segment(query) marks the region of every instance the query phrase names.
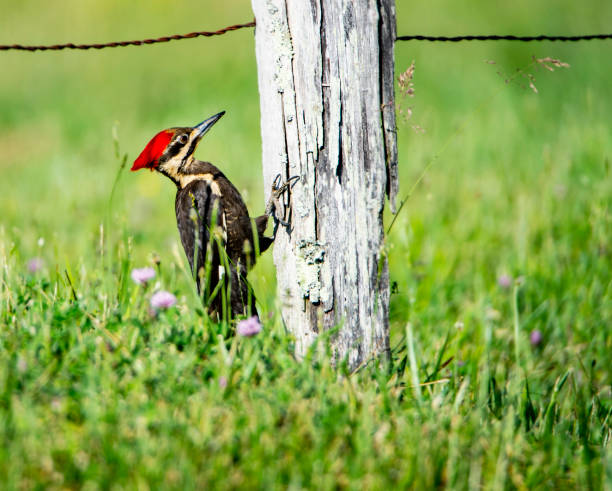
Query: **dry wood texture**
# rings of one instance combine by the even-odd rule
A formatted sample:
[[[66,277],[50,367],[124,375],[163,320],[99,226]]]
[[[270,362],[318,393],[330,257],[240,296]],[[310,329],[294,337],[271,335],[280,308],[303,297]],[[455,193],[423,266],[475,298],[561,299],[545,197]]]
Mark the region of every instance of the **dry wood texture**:
[[[291,228],[279,228],[274,248],[279,293],[284,322],[297,341],[297,353],[302,355],[322,329],[340,326],[332,341],[335,359],[340,360],[347,356],[350,368],[354,369],[371,356],[388,351],[388,319],[389,287],[387,263],[383,251],[383,210],[387,194],[393,210],[397,186],[397,155],[394,104],[394,77],[393,46],[395,35],[395,0],[252,0],[256,19],[256,48],[260,95],[265,189],[268,193],[275,176],[301,176],[290,194]]]

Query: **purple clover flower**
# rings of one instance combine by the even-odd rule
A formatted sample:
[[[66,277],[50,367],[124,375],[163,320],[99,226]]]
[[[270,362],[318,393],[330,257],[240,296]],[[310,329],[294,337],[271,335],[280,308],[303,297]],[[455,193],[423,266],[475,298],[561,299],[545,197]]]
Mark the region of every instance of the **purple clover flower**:
[[[218,380],[218,384],[220,388],[225,389],[227,386],[228,385],[228,381],[227,377],[222,375],[223,376],[220,376]]]
[[[497,282],[499,287],[503,288],[504,289],[509,289],[512,285],[513,281],[512,277],[506,274],[501,274],[498,278]]]
[[[133,269],[131,273],[131,277],[136,284],[144,285],[148,282],[155,277],[155,270],[150,267],[146,267],[142,268],[137,268]]]
[[[535,347],[539,345],[542,342],[543,338],[542,332],[536,329],[537,330],[533,330],[530,334],[530,341],[531,345]]]
[[[247,337],[251,337],[257,334],[262,330],[262,326],[257,316],[253,316],[249,318],[241,321],[237,324],[237,333],[241,336]]]
[[[175,296],[171,293],[163,290],[157,292],[152,295],[150,302],[152,307],[157,310],[169,308],[176,304],[177,300]]]
[[[38,257],[34,257],[28,262],[27,267],[28,271],[33,274],[34,274],[40,271],[44,268],[45,264],[44,260],[42,258]]]

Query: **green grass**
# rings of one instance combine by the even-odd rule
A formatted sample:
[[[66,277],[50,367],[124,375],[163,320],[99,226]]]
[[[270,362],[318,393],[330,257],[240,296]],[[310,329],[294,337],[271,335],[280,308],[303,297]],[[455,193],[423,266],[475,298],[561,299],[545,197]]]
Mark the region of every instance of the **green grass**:
[[[392,362],[369,365],[352,375],[331,368],[324,336],[302,364],[293,360],[293,345],[279,318],[271,253],[264,256],[252,276],[265,325],[262,334],[250,339],[229,336],[227,327],[210,322],[199,307],[186,271],[174,221],[172,184],[153,174],[118,172],[125,152],[130,163],[154,133],[167,126],[195,123],[223,108],[229,112],[198,150],[199,156],[219,164],[243,192],[253,214],[263,211],[258,100],[252,31],[241,31],[215,39],[183,41],[162,46],[79,53],[0,53],[0,168],[2,175],[0,238],[0,479],[4,488],[201,488],[205,487],[316,488],[612,488],[612,334],[612,159],[609,42],[573,44],[396,44],[397,73],[416,60],[415,97],[404,102],[414,115],[399,131],[401,196],[405,196],[424,172],[387,238],[391,277],[395,285],[391,308]],[[136,38],[220,27],[252,19],[249,2],[90,1],[70,0],[59,6],[37,2],[7,3],[0,18],[0,43],[86,42]],[[505,33],[518,34],[604,32],[612,12],[610,2],[593,2],[588,10],[569,0],[561,2],[478,3],[478,8],[445,1],[429,6],[398,3],[398,33],[456,34]],[[503,75],[529,65],[532,57],[556,56],[572,66],[552,72],[532,68],[539,94],[522,87],[524,77],[505,85]],[[179,305],[152,317],[147,304],[155,288],[165,288],[178,296]],[[129,279],[131,268],[153,265],[153,254],[160,258],[157,279],[145,289]],[[29,260],[41,257],[46,267],[34,274],[28,271]],[[532,347],[529,337],[535,329],[543,334],[541,344]],[[503,274],[513,278],[508,288],[497,283]],[[111,206],[108,202],[116,175],[120,176]],[[114,149],[113,127],[118,134],[119,152]]]

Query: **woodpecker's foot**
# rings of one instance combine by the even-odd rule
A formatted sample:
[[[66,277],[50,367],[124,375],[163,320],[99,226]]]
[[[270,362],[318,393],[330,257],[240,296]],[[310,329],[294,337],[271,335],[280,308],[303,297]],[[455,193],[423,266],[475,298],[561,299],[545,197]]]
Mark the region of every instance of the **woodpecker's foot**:
[[[266,206],[265,213],[268,216],[272,215],[275,221],[286,227],[291,226],[288,222],[284,220],[285,214],[285,207],[281,200],[282,195],[294,185],[300,178],[299,176],[291,176],[288,180],[281,184],[281,175],[279,173],[273,181],[270,197]]]

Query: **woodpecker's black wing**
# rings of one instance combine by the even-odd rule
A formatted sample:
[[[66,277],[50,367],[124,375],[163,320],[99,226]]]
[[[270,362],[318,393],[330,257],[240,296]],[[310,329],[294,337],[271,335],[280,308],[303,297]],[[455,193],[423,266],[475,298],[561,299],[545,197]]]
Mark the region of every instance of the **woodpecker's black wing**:
[[[242,201],[230,200],[223,192],[223,185],[203,179],[196,179],[177,191],[175,206],[178,228],[182,243],[192,269],[195,273],[198,290],[208,302],[209,311],[221,314],[223,306],[223,296],[228,280],[230,286],[228,302],[232,316],[239,315],[257,315],[254,295],[246,280],[247,268],[237,244],[250,233],[250,228],[240,229],[235,225],[243,218],[242,207],[246,210]],[[224,284],[217,288],[220,279],[220,266],[224,266]],[[223,249],[224,259],[219,250]]]
[[[249,268],[255,264],[255,250],[253,242],[253,225],[249,217],[247,208],[240,194],[230,181],[220,172],[215,177],[215,183],[218,187],[222,211],[222,217],[226,243],[225,251],[228,257],[229,271],[227,277],[230,282],[230,305],[232,315],[257,315],[256,300],[252,290],[246,279]]]
[[[220,197],[214,194],[209,183],[205,180],[194,180],[183,188],[178,190],[175,202],[175,210],[180,238],[191,268],[195,275],[199,293],[202,293],[201,281],[205,282],[205,301],[214,290],[219,280],[219,268],[221,264],[219,250],[219,246],[225,247],[225,239],[223,211],[222,204]],[[210,310],[219,311],[221,294],[217,295],[210,306]],[[211,242],[211,236],[214,232],[218,244]]]
[[[214,178],[222,198],[226,230],[227,250],[228,254],[236,264],[241,263],[248,271],[253,267],[256,261],[256,251],[261,253],[268,249],[273,242],[273,238],[265,237],[264,234],[269,216],[263,215],[254,219],[250,217],[246,206],[238,190],[226,177],[222,172],[215,168],[216,172]],[[253,231],[259,243],[255,244]]]

